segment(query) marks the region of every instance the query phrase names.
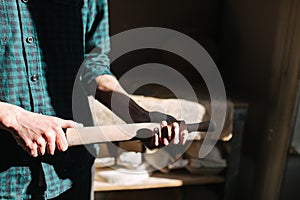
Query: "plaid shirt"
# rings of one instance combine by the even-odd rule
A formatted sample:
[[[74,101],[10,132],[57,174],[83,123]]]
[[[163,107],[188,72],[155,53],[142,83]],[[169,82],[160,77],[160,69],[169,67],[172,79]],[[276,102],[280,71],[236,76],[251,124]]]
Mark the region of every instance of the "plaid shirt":
[[[6,102],[20,106],[27,110],[48,115],[54,115],[65,118],[72,118],[72,90],[75,77],[84,58],[96,47],[100,50],[91,55],[91,59],[83,65],[80,76],[85,83],[91,83],[96,76],[103,74],[111,74],[109,67],[109,59],[107,55],[109,51],[109,36],[107,0],[0,0],[0,85],[0,101]],[[36,158],[32,158],[19,147],[7,132],[0,131],[0,151],[4,150],[4,153],[0,154],[0,199],[31,199],[28,189],[32,182],[33,172],[30,167]],[[57,196],[72,187],[72,181],[67,176],[61,176],[55,168],[55,162],[67,162],[62,152],[62,157],[37,158],[44,174],[45,190],[45,198],[52,198]],[[79,160],[78,163],[85,161]]]

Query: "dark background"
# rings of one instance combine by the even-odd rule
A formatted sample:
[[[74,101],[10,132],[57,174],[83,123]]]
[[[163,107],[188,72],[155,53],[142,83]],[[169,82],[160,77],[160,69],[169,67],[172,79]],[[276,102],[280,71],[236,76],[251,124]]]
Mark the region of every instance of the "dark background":
[[[238,199],[272,199],[272,192],[278,198],[281,193],[281,199],[287,199],[285,195],[289,194],[289,199],[298,199],[296,190],[292,191],[294,184],[289,181],[289,177],[297,177],[299,173],[290,170],[285,176],[284,171],[280,174],[268,174],[267,171],[276,155],[270,153],[276,146],[269,147],[270,133],[269,121],[277,101],[276,87],[280,81],[280,75],[287,75],[284,66],[288,61],[282,63],[283,67],[279,67],[282,60],[278,59],[277,54],[283,43],[283,47],[287,41],[288,36],[280,38],[281,31],[287,27],[283,24],[288,23],[294,11],[285,13],[287,22],[283,16],[288,6],[295,5],[299,6],[298,1],[286,0],[263,1],[259,0],[163,0],[109,0],[110,12],[111,35],[130,29],[140,27],[155,26],[173,29],[186,34],[200,43],[208,52],[214,60],[222,75],[226,87],[227,95],[234,100],[244,101],[249,104],[249,111],[244,134],[242,149],[241,172],[239,180]],[[113,64],[112,69],[116,75],[120,76],[128,70],[140,64],[152,62],[160,62],[173,67],[181,72],[195,85],[202,85],[201,76],[195,75],[192,66],[176,56],[164,52],[152,50],[131,53],[119,59]],[[265,191],[274,176],[282,176],[278,184],[283,186],[276,190],[272,189]],[[290,168],[300,162],[293,157],[293,162],[288,164]],[[283,153],[281,149],[282,155],[288,154],[286,147]],[[290,105],[294,108],[295,102],[289,102]],[[291,134],[289,133],[275,133],[279,134]],[[292,59],[287,56],[287,60]],[[279,115],[282,113],[274,113]]]

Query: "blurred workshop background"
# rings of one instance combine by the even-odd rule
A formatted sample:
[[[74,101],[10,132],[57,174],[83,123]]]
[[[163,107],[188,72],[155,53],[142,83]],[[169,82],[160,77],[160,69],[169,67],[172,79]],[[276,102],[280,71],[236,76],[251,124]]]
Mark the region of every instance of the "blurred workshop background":
[[[300,35],[300,1],[296,0],[242,0],[188,0],[184,1],[174,0],[109,0],[110,34],[114,35],[130,29],[142,27],[160,27],[172,29],[185,34],[194,39],[206,49],[216,64],[222,76],[225,86],[228,99],[230,103],[229,108],[230,133],[224,135],[217,144],[217,151],[214,155],[223,161],[219,163],[217,170],[212,170],[203,160],[188,157],[189,167],[199,165],[197,171],[190,168],[159,170],[149,177],[163,178],[155,185],[145,180],[135,183],[137,177],[133,177],[134,184],[114,184],[115,179],[108,181],[110,175],[105,174],[96,180],[106,182],[105,184],[95,183],[95,199],[176,199],[191,199],[266,200],[299,200],[300,192],[298,188],[300,184],[300,160],[299,99]],[[147,63],[161,63],[172,67],[185,76],[197,92],[199,103],[209,114],[209,104],[206,100],[206,87],[201,75],[197,73],[191,64],[182,58],[169,52],[152,49],[142,49],[124,55],[112,63],[112,70],[118,78],[134,67]],[[125,144],[115,144],[132,153],[126,155],[106,150],[103,146],[99,158],[98,169],[97,173],[104,171],[101,164],[118,163],[109,159],[109,154],[120,162],[124,156],[130,159],[136,159],[130,167],[133,168],[135,162],[139,162],[141,152],[145,150],[140,144]],[[147,106],[147,102],[153,101],[163,106],[162,98],[171,100],[172,93],[165,88],[155,85],[146,85],[135,91],[136,98]],[[163,185],[161,181],[171,179],[170,184]],[[129,80],[124,87],[129,87],[135,80]],[[150,99],[142,99],[150,95]],[[130,177],[125,180],[130,181]]]

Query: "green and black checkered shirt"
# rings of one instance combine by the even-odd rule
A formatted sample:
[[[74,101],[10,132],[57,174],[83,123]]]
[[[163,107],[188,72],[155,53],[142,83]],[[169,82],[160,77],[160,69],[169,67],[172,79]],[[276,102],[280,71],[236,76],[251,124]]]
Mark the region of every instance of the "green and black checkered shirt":
[[[48,115],[54,115],[64,118],[72,118],[72,88],[77,73],[84,59],[96,46],[99,50],[92,55],[90,60],[83,67],[80,73],[81,80],[87,84],[93,81],[96,76],[103,74],[110,74],[108,53],[110,49],[109,44],[109,34],[107,0],[0,0],[0,101],[7,102],[21,107],[27,110]],[[28,191],[32,182],[33,173],[31,164],[34,159],[21,149],[7,132],[0,131],[0,199],[28,199],[32,197]],[[72,181],[68,175],[67,168],[62,169],[60,173],[59,168],[69,161],[62,152],[62,157],[50,156],[43,158],[37,158],[43,170],[45,186],[44,198],[52,198],[57,196],[72,187]],[[70,162],[69,166],[85,161],[75,159],[74,163]]]

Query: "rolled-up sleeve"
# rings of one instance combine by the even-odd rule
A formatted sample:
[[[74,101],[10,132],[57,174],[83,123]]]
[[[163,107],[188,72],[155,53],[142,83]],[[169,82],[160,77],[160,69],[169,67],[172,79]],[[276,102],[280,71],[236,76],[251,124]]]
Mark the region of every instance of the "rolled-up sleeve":
[[[110,51],[109,23],[108,3],[107,0],[84,0],[84,5],[82,9],[83,24],[84,36],[84,50],[85,60],[81,68],[81,80],[85,85],[89,85],[97,76],[105,74],[113,74],[110,70],[110,60],[108,55]]]

